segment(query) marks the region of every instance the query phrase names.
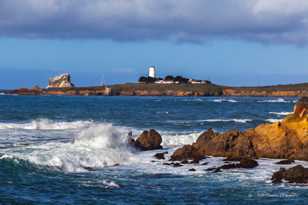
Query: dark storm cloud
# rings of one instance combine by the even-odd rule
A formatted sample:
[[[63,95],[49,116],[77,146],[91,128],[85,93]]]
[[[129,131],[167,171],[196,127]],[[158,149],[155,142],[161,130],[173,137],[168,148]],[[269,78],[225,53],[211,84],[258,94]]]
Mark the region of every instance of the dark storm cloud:
[[[120,41],[160,40],[191,41],[201,42],[205,40],[218,37],[266,42],[304,44],[308,42],[308,0],[303,0],[0,0],[0,35],[6,37],[39,38],[87,38],[110,39]]]

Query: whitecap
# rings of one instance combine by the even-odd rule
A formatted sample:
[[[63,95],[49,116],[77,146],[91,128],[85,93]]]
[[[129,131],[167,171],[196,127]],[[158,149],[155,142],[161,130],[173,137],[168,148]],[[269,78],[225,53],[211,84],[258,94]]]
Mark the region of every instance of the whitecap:
[[[282,116],[284,116],[292,114],[294,112],[268,112],[271,114]]]
[[[291,101],[286,100],[282,98],[278,98],[276,99],[272,99],[266,100],[258,101],[256,102],[263,103],[290,103]]]
[[[231,103],[235,103],[239,102],[233,99],[229,99],[221,98],[220,99],[216,99],[212,100],[212,102],[216,102],[220,103],[227,102]]]
[[[102,183],[106,188],[120,188],[120,185],[113,181],[109,180],[103,180]]]
[[[208,119],[203,121],[210,122],[229,122],[244,123],[251,122],[254,120],[250,119]]]
[[[273,123],[282,121],[282,119],[267,119],[264,121],[268,122]]]
[[[93,124],[93,122],[91,121],[75,121],[69,122],[59,121],[55,121],[47,119],[38,119],[36,120],[32,120],[31,122],[21,123],[0,123],[0,129],[16,129],[35,130],[60,130],[73,129],[86,128]]]

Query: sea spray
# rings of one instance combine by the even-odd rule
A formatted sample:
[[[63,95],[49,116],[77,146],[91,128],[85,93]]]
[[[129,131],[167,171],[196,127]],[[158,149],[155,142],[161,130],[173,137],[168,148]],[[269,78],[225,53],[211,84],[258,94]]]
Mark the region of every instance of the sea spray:
[[[126,164],[135,160],[133,152],[128,146],[127,141],[128,137],[126,132],[109,124],[98,124],[90,127],[80,132],[71,143],[46,143],[46,144],[28,147],[22,151],[9,153],[6,156],[12,156],[20,159],[27,160],[34,164],[52,167],[68,172],[77,172],[89,170],[94,170],[102,168],[106,166],[112,166],[118,164]]]

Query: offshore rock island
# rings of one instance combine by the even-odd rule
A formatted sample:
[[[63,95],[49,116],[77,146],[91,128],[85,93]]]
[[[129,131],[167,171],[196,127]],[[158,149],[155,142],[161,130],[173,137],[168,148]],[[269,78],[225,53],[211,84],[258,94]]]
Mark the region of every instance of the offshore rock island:
[[[126,83],[122,84],[106,85],[83,87],[79,87],[72,83],[70,74],[66,73],[55,77],[49,78],[47,87],[43,88],[36,86],[29,88],[20,88],[12,90],[1,90],[1,93],[7,94],[26,95],[53,95],[86,96],[260,96],[308,96],[308,83],[295,84],[254,87],[236,87],[220,85],[215,84],[207,80],[197,80],[179,76],[173,76],[169,75],[164,78],[156,77],[155,67],[150,67],[149,72],[147,77],[143,76],[139,78],[138,82],[134,83]]]

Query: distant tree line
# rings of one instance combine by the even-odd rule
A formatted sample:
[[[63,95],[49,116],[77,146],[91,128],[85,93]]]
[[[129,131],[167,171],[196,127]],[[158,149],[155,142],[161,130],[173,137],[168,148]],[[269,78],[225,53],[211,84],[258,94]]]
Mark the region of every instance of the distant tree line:
[[[177,76],[175,77],[171,75],[169,75],[164,78],[155,78],[142,76],[139,78],[139,82],[142,83],[156,83],[154,82],[162,80],[166,81],[171,82],[176,82],[181,84],[185,84],[189,83],[189,79],[181,76]]]

